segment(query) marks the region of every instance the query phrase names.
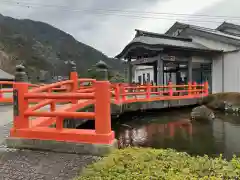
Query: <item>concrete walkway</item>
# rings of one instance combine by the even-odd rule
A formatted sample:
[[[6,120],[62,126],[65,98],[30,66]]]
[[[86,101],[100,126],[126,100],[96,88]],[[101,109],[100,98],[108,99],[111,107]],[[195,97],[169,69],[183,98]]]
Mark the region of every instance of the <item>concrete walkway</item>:
[[[69,154],[37,151],[23,150],[8,149],[2,144],[5,139],[8,135],[10,129],[12,125],[13,113],[12,106],[0,106],[0,180],[69,180],[74,178],[80,173],[82,168],[96,160],[100,157],[86,156],[73,154]]]

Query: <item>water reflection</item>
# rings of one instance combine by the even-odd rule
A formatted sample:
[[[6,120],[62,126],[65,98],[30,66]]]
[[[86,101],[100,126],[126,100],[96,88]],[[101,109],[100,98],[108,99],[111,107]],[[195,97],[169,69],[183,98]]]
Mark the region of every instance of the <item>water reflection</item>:
[[[184,151],[194,155],[202,155],[207,154],[211,156],[222,154],[227,158],[232,157],[233,154],[240,155],[240,124],[235,118],[234,122],[231,116],[223,120],[219,118],[210,124],[190,123],[187,119],[180,116],[179,117],[174,114],[170,113],[163,116],[159,115],[156,117],[148,117],[136,118],[126,124],[122,124],[120,128],[115,129],[117,137],[119,140],[119,147],[122,148],[129,146],[154,147],[152,148],[173,148],[179,151]],[[236,119],[240,119],[239,117]]]
[[[154,146],[156,140],[163,142],[163,140],[167,138],[174,139],[175,135],[178,135],[175,133],[179,133],[182,134],[185,139],[187,139],[191,140],[192,134],[192,124],[187,120],[183,120],[175,122],[170,122],[166,124],[153,123],[138,127],[139,128],[131,128],[131,126],[126,126],[124,127],[129,127],[123,131],[120,132],[118,136],[119,138],[119,147],[122,148],[130,146],[146,146],[150,147]]]

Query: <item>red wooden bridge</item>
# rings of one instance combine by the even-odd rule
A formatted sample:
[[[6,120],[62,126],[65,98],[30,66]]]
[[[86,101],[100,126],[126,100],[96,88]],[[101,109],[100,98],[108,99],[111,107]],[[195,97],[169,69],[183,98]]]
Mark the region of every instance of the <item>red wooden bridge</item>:
[[[14,113],[13,126],[9,135],[12,137],[27,139],[52,140],[61,141],[87,143],[96,144],[110,144],[114,141],[115,137],[114,133],[111,129],[111,103],[119,105],[136,102],[146,102],[157,101],[176,100],[201,98],[208,95],[208,83],[201,84],[193,83],[188,83],[188,85],[174,85],[171,83],[167,86],[140,85],[140,86],[121,84],[112,84],[108,81],[98,81],[94,79],[79,79],[77,72],[72,72],[70,76],[70,80],[44,85],[34,85],[24,82],[0,82],[2,86],[12,85],[12,88],[8,88],[0,89],[0,102],[13,102],[14,106]],[[79,129],[69,129],[63,127],[63,122],[65,118],[82,119],[91,119],[95,121],[95,130]],[[78,111],[90,105],[94,105],[94,112],[84,112]],[[46,106],[51,106],[47,110],[42,109]],[[13,97],[5,95],[12,92]],[[60,104],[62,105],[60,107],[56,106]]]

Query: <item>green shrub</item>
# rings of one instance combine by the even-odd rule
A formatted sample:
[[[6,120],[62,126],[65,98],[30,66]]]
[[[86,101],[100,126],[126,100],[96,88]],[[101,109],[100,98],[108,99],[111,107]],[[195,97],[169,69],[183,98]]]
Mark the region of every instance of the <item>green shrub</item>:
[[[219,109],[219,108],[222,104],[225,101],[230,103],[234,105],[240,105],[240,93],[236,92],[224,92],[226,93],[221,93],[211,94],[208,96],[203,98],[201,102],[201,104],[207,105],[209,107],[215,109]]]
[[[187,179],[191,180],[193,179],[200,180],[198,179],[215,180],[238,179],[240,176],[240,159],[235,157],[230,161],[226,161],[221,157],[213,159],[207,156],[201,157],[193,157],[185,153],[181,153],[170,149],[164,150],[149,149],[137,148],[128,148],[121,150],[117,150],[107,157],[86,168],[83,173],[80,177],[76,178],[76,180],[159,180],[163,179],[178,180]]]

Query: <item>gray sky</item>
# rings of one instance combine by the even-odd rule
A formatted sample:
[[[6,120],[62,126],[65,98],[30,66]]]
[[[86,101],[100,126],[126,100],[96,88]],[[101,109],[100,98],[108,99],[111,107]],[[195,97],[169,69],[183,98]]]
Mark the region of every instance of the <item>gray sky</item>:
[[[216,27],[221,21],[226,20],[240,24],[240,17],[236,20],[222,18],[214,19],[210,17],[200,17],[196,19],[196,17],[180,16],[171,16],[168,14],[147,14],[143,12],[151,12],[187,14],[205,14],[217,16],[240,16],[240,12],[238,8],[240,7],[240,0],[154,0],[98,0],[15,0],[0,0],[0,13],[4,15],[19,18],[26,18],[46,22],[55,26],[74,36],[78,40],[91,46],[101,51],[109,56],[114,56],[120,52],[129,41],[133,38],[135,28],[156,32],[163,33],[177,20],[187,23],[201,25],[208,27]],[[111,12],[110,9],[114,9],[121,10],[118,12]],[[101,9],[109,11],[96,11],[96,9]],[[185,19],[190,21],[181,21]]]

